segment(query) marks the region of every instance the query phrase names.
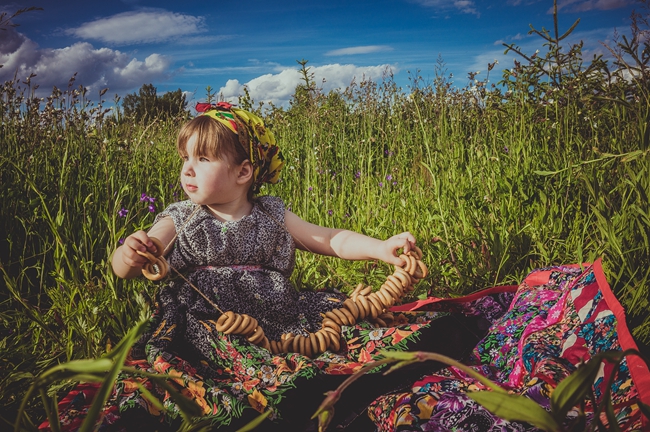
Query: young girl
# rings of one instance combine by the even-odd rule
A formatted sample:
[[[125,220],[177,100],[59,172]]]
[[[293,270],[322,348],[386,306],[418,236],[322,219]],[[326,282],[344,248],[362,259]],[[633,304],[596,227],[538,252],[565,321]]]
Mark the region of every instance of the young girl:
[[[324,313],[340,308],[346,296],[337,291],[297,291],[288,280],[294,268],[295,248],[350,260],[376,259],[398,266],[405,265],[396,252],[415,249],[416,239],[407,231],[383,241],[357,233],[310,224],[285,208],[281,199],[272,196],[254,197],[263,183],[277,183],[283,161],[273,137],[257,116],[222,102],[216,105],[198,104],[197,111],[203,113],[182,127],[176,146],[183,161],[180,178],[189,200],[173,204],[159,214],[149,232],[139,231],[129,235],[111,258],[115,274],[125,279],[140,276],[147,259],[142,254],[163,252],[173,271],[159,291],[157,306],[149,331],[132,350],[133,365],[151,372],[173,375],[185,394],[197,402],[216,427],[236,428],[265,410],[271,411],[269,418],[280,430],[302,430],[310,427],[309,419],[323,399],[323,392],[334,389],[344,378],[375,358],[380,349],[426,349],[458,356],[461,352],[449,351],[450,342],[438,336],[443,333],[472,347],[475,338],[457,334],[462,325],[441,319],[435,329],[430,325],[436,314],[402,317],[401,326],[380,329],[364,321],[342,328],[340,349],[329,350],[312,357],[293,352],[275,354],[241,336],[217,330],[222,312],[230,311],[255,318],[269,341],[280,341],[283,334],[306,335],[321,328]],[[152,405],[132,379],[118,380],[103,423],[159,428],[179,421],[178,409],[171,399],[161,394],[164,411]],[[350,421],[378,395],[409,383],[400,379],[385,378],[370,391],[368,387],[337,405],[338,422]],[[438,341],[440,346],[415,344],[419,340]],[[152,393],[158,390],[150,383],[141,380]]]

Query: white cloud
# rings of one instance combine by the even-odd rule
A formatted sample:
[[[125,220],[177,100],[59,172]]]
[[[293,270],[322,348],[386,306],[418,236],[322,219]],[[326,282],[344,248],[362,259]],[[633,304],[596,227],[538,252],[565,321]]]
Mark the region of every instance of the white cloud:
[[[107,48],[94,49],[88,42],[79,42],[67,47],[59,49],[41,48],[34,42],[10,27],[2,34],[7,38],[0,40],[0,64],[4,65],[0,70],[0,81],[12,80],[15,72],[19,79],[24,79],[32,73],[38,76],[31,81],[40,86],[40,93],[49,91],[54,86],[65,89],[70,78],[77,72],[76,81],[94,92],[109,86],[111,92],[121,92],[167,77],[170,73],[169,69],[171,61],[166,57],[159,54],[152,54],[141,61],[125,53]]]
[[[351,55],[360,54],[365,54],[377,52],[387,51],[391,51],[393,49],[391,47],[383,45],[371,45],[369,46],[360,46],[350,47],[329,51],[324,54],[327,56]]]
[[[560,0],[558,3],[558,11],[564,9],[568,12],[583,12],[591,10],[608,10],[615,9],[627,6],[634,2],[630,0]],[[548,13],[553,13],[553,8],[549,8]]]
[[[447,12],[454,9],[462,13],[478,15],[479,17],[480,15],[475,6],[475,2],[471,0],[410,0],[410,1],[435,10],[440,13]]]
[[[272,102],[276,105],[286,105],[294,93],[296,87],[302,82],[299,70],[287,68],[276,74],[266,74],[253,79],[243,84],[235,79],[228,80],[225,86],[221,87],[219,92],[222,97],[231,102],[236,102],[239,96],[243,94],[243,87],[247,87],[252,98],[256,102]],[[309,72],[314,73],[314,79],[317,85],[321,86],[325,93],[335,89],[346,88],[355,78],[357,82],[364,79],[380,80],[389,68],[395,71],[395,67],[388,64],[363,67],[350,64],[344,65],[338,63],[309,68]]]
[[[160,42],[183,36],[194,35],[206,32],[204,18],[165,11],[152,10],[126,12],[82,24],[79,28],[67,29],[66,33],[84,39],[90,39],[99,40],[106,43],[126,45],[131,44]]]

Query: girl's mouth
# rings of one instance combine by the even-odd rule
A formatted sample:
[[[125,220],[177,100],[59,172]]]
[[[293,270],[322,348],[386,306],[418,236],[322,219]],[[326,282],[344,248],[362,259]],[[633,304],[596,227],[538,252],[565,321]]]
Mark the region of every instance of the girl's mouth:
[[[187,184],[186,183],[185,188],[188,192],[192,192],[197,190],[198,188],[197,186],[189,184]]]

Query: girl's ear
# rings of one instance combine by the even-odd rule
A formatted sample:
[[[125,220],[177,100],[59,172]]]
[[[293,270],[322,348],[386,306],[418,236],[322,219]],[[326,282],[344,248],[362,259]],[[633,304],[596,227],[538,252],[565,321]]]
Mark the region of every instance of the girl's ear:
[[[249,160],[245,160],[238,168],[237,179],[238,184],[246,184],[252,179],[253,175],[253,168],[252,164]]]

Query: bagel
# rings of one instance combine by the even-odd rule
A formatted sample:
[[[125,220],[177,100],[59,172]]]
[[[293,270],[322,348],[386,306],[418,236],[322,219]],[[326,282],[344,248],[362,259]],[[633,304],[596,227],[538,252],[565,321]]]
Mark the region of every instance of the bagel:
[[[319,352],[319,345],[318,340],[315,333],[309,333],[309,340],[313,356],[313,357],[317,357],[321,352]]]
[[[377,310],[377,316],[382,313],[383,313],[384,307],[376,295],[376,293],[372,293],[372,294],[367,297],[367,298],[373,305]],[[376,315],[375,317],[372,318],[376,318]]]
[[[378,317],[374,320],[376,324],[377,324],[381,327],[388,327],[387,323],[380,318]]]
[[[300,344],[302,339],[303,341],[303,336],[301,335],[296,335],[294,339],[293,340],[291,352],[298,353],[300,352]]]
[[[366,286],[366,287],[362,289],[359,293],[359,295],[366,296],[372,292],[372,287],[370,286]]]
[[[252,335],[247,339],[250,343],[255,344],[257,345],[264,337],[264,333],[260,327],[258,327]]]
[[[341,331],[341,326],[337,323],[331,319],[327,319],[322,321],[322,328],[332,328],[335,332],[340,333]]]
[[[289,335],[291,336],[287,336],[282,343],[282,352],[286,353],[290,352],[290,348],[291,349],[294,337],[293,335]]]
[[[318,349],[321,354],[327,350],[328,342],[328,336],[324,333],[327,333],[323,330],[320,330],[313,334],[315,334],[318,344]]]
[[[338,316],[341,321],[343,325],[350,325],[351,323],[349,320],[347,315],[340,309],[333,309],[332,312]]]
[[[155,257],[159,257],[162,256],[165,248],[161,241],[158,238],[154,237],[149,237],[149,238],[156,248],[156,252],[152,253]]]
[[[407,272],[409,271],[411,263],[406,254],[402,254],[398,257],[404,262],[404,265],[402,266],[397,266],[395,267],[400,267],[406,271]]]
[[[357,299],[360,306],[362,310],[361,309],[362,314],[360,315],[360,319],[363,319],[370,315],[371,311],[370,310],[370,305],[368,302],[367,298],[364,296],[359,296]]]
[[[329,345],[332,349],[333,353],[339,351],[341,347],[340,340],[340,335],[338,334],[336,335],[332,333],[330,333],[330,345]]]
[[[233,311],[227,311],[218,318],[216,327],[219,332],[225,332],[231,325],[234,321],[234,315],[235,315]]]
[[[345,307],[343,307],[339,309],[341,313],[343,313],[347,318],[349,322],[349,325],[352,326],[356,324],[356,319],[354,315],[350,310]]]
[[[340,326],[341,325],[343,325],[343,323],[339,317],[340,316],[336,315],[333,311],[329,311],[325,313],[325,317],[328,318]]]
[[[235,314],[234,322],[230,325],[228,327],[224,332],[224,334],[232,334],[239,327],[243,320],[243,316],[240,314]]]
[[[344,307],[351,312],[355,320],[355,323],[359,316],[359,310],[355,302],[351,299],[346,299],[344,302]]]
[[[240,333],[245,336],[252,334],[258,326],[258,322],[255,318],[251,317],[250,316],[250,321],[247,326],[243,328],[243,329]]]
[[[428,274],[428,270],[427,266],[421,261],[419,259],[417,263],[422,273],[422,278],[425,278]]]

